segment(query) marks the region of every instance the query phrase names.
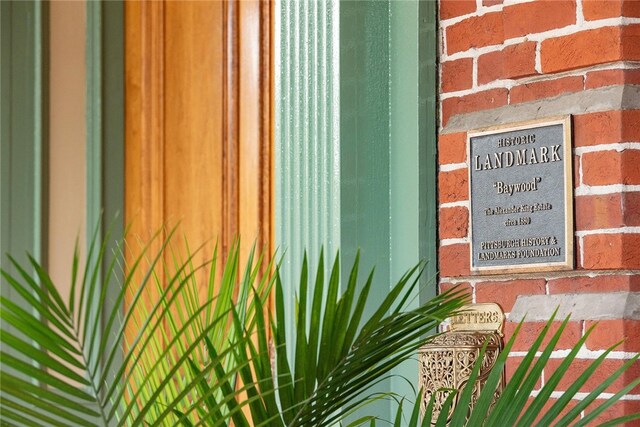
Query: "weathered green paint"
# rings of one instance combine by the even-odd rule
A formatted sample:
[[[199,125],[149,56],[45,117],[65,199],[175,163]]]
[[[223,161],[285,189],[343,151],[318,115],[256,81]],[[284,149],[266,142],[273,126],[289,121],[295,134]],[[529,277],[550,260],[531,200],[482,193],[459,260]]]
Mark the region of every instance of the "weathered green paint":
[[[435,103],[436,41],[435,3],[426,1],[382,2],[329,2],[318,7],[311,2],[278,2],[276,92],[276,160],[277,243],[288,250],[287,283],[294,283],[297,273],[291,267],[300,265],[300,251],[305,247],[315,251],[321,243],[331,242],[331,249],[340,246],[344,259],[351,260],[360,248],[363,271],[376,266],[376,280],[370,298],[377,303],[387,294],[390,284],[421,259],[428,260],[423,289],[415,294],[414,305],[436,293],[434,278],[436,269]],[[386,379],[375,390],[403,393],[410,388],[404,380]],[[379,401],[376,407],[367,407],[366,414],[389,419],[393,410],[391,402]],[[393,371],[417,385],[417,366],[414,361]],[[315,168],[307,159],[315,154],[314,162],[334,162],[330,174]],[[322,203],[319,183],[333,189],[331,204]],[[320,73],[311,73],[318,58],[333,58]],[[315,15],[312,10],[329,6],[333,13]],[[327,92],[315,90],[328,85],[334,90]],[[330,234],[322,225],[331,220]],[[323,112],[329,112],[329,120],[321,120]],[[293,307],[293,286],[288,292]],[[339,139],[336,139],[336,124],[339,124]]]
[[[46,189],[47,127],[48,112],[47,91],[48,7],[46,2],[6,2],[0,2],[1,28],[0,106],[1,162],[0,194],[1,212],[0,242],[1,254],[0,262],[3,269],[14,273],[5,254],[10,254],[23,264],[27,262],[26,253],[30,253],[38,261],[46,265]],[[3,283],[2,296],[12,299],[13,293],[10,287]]]

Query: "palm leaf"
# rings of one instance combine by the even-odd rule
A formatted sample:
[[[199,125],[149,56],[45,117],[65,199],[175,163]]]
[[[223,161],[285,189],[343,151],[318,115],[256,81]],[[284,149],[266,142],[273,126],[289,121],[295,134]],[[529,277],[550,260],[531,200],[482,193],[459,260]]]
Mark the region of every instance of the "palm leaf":
[[[11,286],[21,301],[12,301],[0,296],[0,310],[3,320],[0,340],[11,352],[2,351],[0,361],[0,423],[4,425],[71,425],[92,426],[154,424],[162,413],[184,414],[194,396],[208,391],[203,386],[215,376],[212,372],[194,371],[195,363],[214,363],[235,372],[237,347],[245,348],[249,335],[233,333],[232,308],[238,305],[238,293],[243,300],[239,323],[250,330],[256,322],[252,312],[256,300],[268,298],[271,281],[259,275],[263,268],[261,255],[256,262],[252,251],[242,282],[237,284],[239,242],[232,247],[220,281],[216,274],[217,249],[210,261],[196,265],[188,247],[186,261],[181,260],[172,242],[175,229],[169,230],[158,251],[151,254],[150,248],[162,233],[158,231],[125,268],[124,240],[115,245],[115,254],[103,272],[102,267],[110,238],[108,233],[102,244],[98,244],[99,224],[81,270],[77,246],[71,264],[71,292],[67,297],[61,295],[44,267],[31,257],[24,266],[9,258],[17,274],[2,270],[2,287]],[[208,277],[206,297],[201,298],[196,276],[202,269]],[[205,343],[208,339],[217,344],[218,355],[213,358]],[[193,425],[200,417],[196,415],[182,421],[186,425]],[[240,338],[233,342],[226,339],[227,333]],[[202,381],[189,381],[198,375]],[[156,292],[156,300],[148,299]],[[245,297],[251,293],[253,301]]]
[[[322,255],[319,261],[313,292],[308,289],[308,264],[305,256],[301,271],[295,317],[295,334],[287,334],[284,305],[284,291],[277,269],[275,275],[275,313],[270,325],[273,342],[273,362],[267,357],[269,346],[267,329],[269,325],[261,320],[269,316],[264,306],[256,305],[256,328],[243,327],[237,320],[235,341],[242,343],[236,358],[241,363],[240,372],[243,386],[236,390],[219,390],[230,373],[215,366],[216,378],[210,383],[206,394],[222,393],[225,397],[213,406],[207,396],[200,396],[188,412],[203,412],[195,407],[208,404],[208,417],[198,422],[203,425],[214,425],[221,411],[233,400],[233,412],[245,409],[250,413],[253,426],[318,426],[333,425],[353,410],[377,398],[362,393],[385,377],[394,367],[415,354],[416,350],[428,340],[428,334],[444,319],[450,316],[462,307],[465,301],[461,291],[455,290],[439,296],[417,309],[407,310],[404,305],[418,283],[420,268],[414,268],[393,285],[387,296],[379,306],[370,308],[374,315],[368,319],[363,319],[368,294],[372,285],[372,274],[361,284],[358,279],[358,258],[353,262],[346,287],[341,292],[339,255],[334,261],[327,279]],[[288,342],[286,336],[296,336],[295,342]],[[253,335],[253,340],[241,340],[248,335]],[[312,294],[311,305],[308,304],[308,293]],[[371,417],[365,417],[360,420],[367,423]],[[205,365],[201,371],[214,369]]]

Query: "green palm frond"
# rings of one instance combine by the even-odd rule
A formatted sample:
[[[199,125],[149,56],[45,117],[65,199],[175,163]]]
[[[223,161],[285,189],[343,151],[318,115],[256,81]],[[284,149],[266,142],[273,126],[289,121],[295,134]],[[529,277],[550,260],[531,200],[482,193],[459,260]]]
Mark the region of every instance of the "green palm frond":
[[[107,245],[91,244],[83,267],[76,250],[71,265],[71,294],[62,296],[45,269],[31,257],[25,266],[10,258],[15,274],[2,270],[2,285],[11,287],[19,297],[13,301],[0,295],[0,314],[4,322],[0,335],[0,421],[3,425],[100,426],[140,425],[227,426],[329,426],[345,422],[345,417],[380,399],[398,398],[391,393],[372,393],[370,387],[387,378],[396,366],[411,357],[431,338],[439,323],[461,309],[465,303],[463,291],[455,289],[434,298],[415,310],[406,307],[419,282],[420,268],[416,266],[390,287],[384,300],[378,306],[370,306],[374,272],[361,279],[357,256],[343,284],[339,254],[328,269],[321,254],[313,279],[305,256],[300,274],[295,313],[285,313],[284,290],[277,266],[252,250],[240,275],[239,244],[232,247],[221,270],[216,269],[218,262],[217,248],[209,261],[199,264],[198,251],[174,244],[172,229],[164,241],[160,232],[134,257],[124,258],[123,243],[102,272]],[[551,335],[552,318],[537,338],[497,400],[493,400],[509,353],[521,327],[517,328],[495,365],[471,411],[472,387],[481,367],[477,364],[466,387],[459,392],[448,391],[438,419],[432,420],[435,397],[427,404],[424,418],[419,417],[420,394],[413,406],[404,399],[399,407],[411,408],[406,418],[401,408],[394,420],[383,421],[369,415],[349,422],[349,426],[368,424],[466,426],[590,425],[605,410],[640,383],[638,378],[613,395],[602,393],[639,358],[635,356],[587,395],[575,396],[614,348],[605,351],[549,406],[552,396],[593,329],[589,329],[538,391],[533,391],[569,319]],[[603,425],[640,419],[640,414],[631,414]],[[272,289],[275,298],[273,308],[269,302]],[[570,401],[578,402],[567,411]]]
[[[233,370],[235,346],[245,345],[242,341],[250,338],[235,333],[232,310],[236,310],[241,327],[251,327],[254,299],[268,299],[271,282],[259,274],[263,265],[261,255],[256,261],[252,250],[243,278],[237,279],[239,256],[238,243],[232,247],[220,280],[216,279],[217,250],[210,261],[194,266],[194,256],[187,250],[186,261],[179,261],[172,243],[173,229],[156,253],[150,253],[150,241],[126,267],[122,241],[117,247],[117,252],[103,273],[100,269],[107,250],[107,244],[97,245],[97,229],[82,270],[77,247],[72,262],[72,284],[70,294],[64,299],[44,268],[30,256],[28,266],[21,265],[10,257],[15,274],[2,270],[3,288],[10,285],[19,297],[19,302],[0,297],[0,313],[4,323],[0,335],[3,350],[0,354],[0,421],[3,425],[102,426],[151,424],[165,410],[177,411],[190,405],[195,386],[184,381],[190,360],[214,361]],[[205,339],[215,344],[219,350],[216,360],[206,351]],[[239,343],[226,340],[227,334],[241,337]],[[208,277],[208,282],[197,283],[196,277]],[[157,243],[160,232],[153,237]],[[251,292],[253,301],[246,297]]]
[[[366,320],[363,316],[373,281],[373,273],[360,285],[358,276],[359,259],[355,259],[346,286],[341,286],[339,255],[335,259],[326,280],[324,262],[321,255],[313,287],[309,289],[308,263],[305,256],[302,266],[294,325],[295,342],[287,342],[283,289],[277,270],[275,286],[275,312],[268,323],[263,320],[269,315],[264,306],[257,304],[255,329],[244,328],[245,332],[236,339],[243,344],[236,348],[235,355],[242,383],[241,387],[233,388],[229,382],[233,374],[215,362],[192,368],[193,381],[200,381],[206,373],[213,372],[216,378],[208,384],[199,388],[202,394],[186,412],[166,414],[176,416],[183,425],[226,425],[220,417],[233,418],[234,426],[332,426],[353,410],[376,398],[362,393],[389,374],[394,367],[411,357],[440,322],[464,306],[464,298],[459,291],[448,292],[433,299],[418,309],[408,310],[404,307],[408,297],[418,284],[419,267],[413,268],[392,287],[383,302],[378,307],[368,307],[373,314]],[[194,413],[201,414],[198,423],[186,419]],[[242,330],[235,310],[236,331]],[[253,336],[253,340],[242,340],[243,336]],[[217,349],[209,348],[215,357]],[[269,333],[273,338],[273,343],[268,341]]]

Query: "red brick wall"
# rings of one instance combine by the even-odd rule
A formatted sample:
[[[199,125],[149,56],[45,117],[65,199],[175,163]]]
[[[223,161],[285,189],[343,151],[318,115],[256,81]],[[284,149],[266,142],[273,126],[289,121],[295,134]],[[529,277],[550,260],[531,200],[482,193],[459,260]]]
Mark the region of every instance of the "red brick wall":
[[[439,0],[440,47],[439,226],[440,247],[439,251],[440,287],[444,289],[463,283],[475,302],[498,302],[508,314],[519,295],[537,295],[619,292],[640,292],[640,109],[598,107],[600,90],[614,86],[631,87],[640,83],[640,0],[557,0],[553,1]],[[563,272],[492,276],[473,276],[469,270],[469,208],[466,131],[463,118],[494,110],[502,111],[503,123],[509,123],[509,108],[560,99],[581,92],[590,106],[588,111],[554,111],[555,115],[571,113],[573,117],[574,152],[575,270]],[[600,376],[611,372],[640,349],[640,321],[619,319],[603,321],[581,353],[578,365],[596,357],[602,349],[621,338],[627,339],[601,371]],[[565,349],[582,335],[592,322],[587,319],[570,322],[570,334],[554,354],[555,362],[559,362]],[[606,417],[640,410],[640,389],[636,389],[622,402],[607,412]],[[517,351],[526,351],[533,333],[541,326],[531,322],[526,327]],[[625,379],[640,377],[639,362]],[[512,121],[542,118],[533,116]],[[502,123],[488,121],[485,126]],[[547,377],[555,365],[551,363]],[[452,118],[459,118],[453,127]]]

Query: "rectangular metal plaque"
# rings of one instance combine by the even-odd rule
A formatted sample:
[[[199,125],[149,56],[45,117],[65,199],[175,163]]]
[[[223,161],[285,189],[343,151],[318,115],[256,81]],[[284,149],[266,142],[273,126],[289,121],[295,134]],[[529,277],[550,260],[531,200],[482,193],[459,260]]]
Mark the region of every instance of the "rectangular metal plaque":
[[[570,116],[508,125],[468,132],[470,205],[471,271],[477,274],[486,274],[573,269],[573,201],[571,131]]]

